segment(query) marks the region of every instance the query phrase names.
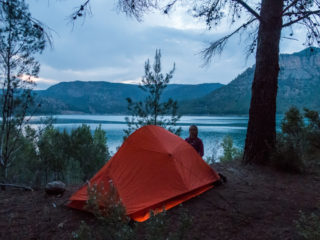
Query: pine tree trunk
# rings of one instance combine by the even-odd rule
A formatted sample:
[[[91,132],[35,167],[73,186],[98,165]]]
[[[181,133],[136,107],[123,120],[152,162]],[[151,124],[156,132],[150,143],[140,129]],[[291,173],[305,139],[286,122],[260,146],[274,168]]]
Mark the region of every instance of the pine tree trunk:
[[[5,174],[5,169],[4,165],[1,164],[0,167],[0,183],[6,183]],[[4,191],[5,189],[6,191],[6,187],[5,186],[1,186],[1,187],[0,189]]]
[[[279,62],[279,47],[282,25],[282,18],[283,0],[263,0],[262,3],[260,15],[262,19],[259,27],[256,58],[256,65],[253,83],[252,86],[252,94],[249,113],[249,120],[247,132],[243,159],[245,163],[268,164],[271,152],[272,152],[275,146],[276,136],[276,101],[278,84]]]

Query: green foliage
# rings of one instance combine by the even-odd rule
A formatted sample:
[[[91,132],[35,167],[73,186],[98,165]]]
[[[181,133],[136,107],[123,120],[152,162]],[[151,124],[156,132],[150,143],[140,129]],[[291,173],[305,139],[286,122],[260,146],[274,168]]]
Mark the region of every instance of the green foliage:
[[[83,125],[75,129],[69,135],[66,130],[60,131],[50,123],[43,130],[36,130],[26,126],[23,135],[21,132],[17,143],[18,147],[12,156],[14,159],[13,163],[8,170],[8,179],[13,182],[29,184],[38,187],[52,180],[61,180],[67,183],[80,183],[92,177],[106,162],[110,157],[107,146],[105,131],[99,125],[92,135],[89,126]]]
[[[178,113],[178,103],[170,98],[165,102],[161,101],[161,97],[165,88],[168,86],[170,80],[173,76],[175,69],[175,64],[171,71],[164,76],[161,72],[161,54],[160,50],[157,50],[155,56],[155,61],[152,69],[149,60],[145,63],[145,74],[142,80],[142,85],[139,87],[148,94],[144,101],[133,102],[131,98],[127,98],[128,106],[128,110],[131,116],[126,118],[126,120],[128,127],[125,131],[125,137],[127,137],[135,130],[145,125],[156,125],[164,127],[178,135],[181,133],[181,128],[175,128],[177,122],[181,117]]]
[[[97,239],[93,236],[93,232],[92,232],[90,227],[87,225],[85,221],[81,221],[81,223],[78,230],[76,232],[72,232],[72,237],[73,239],[84,240],[90,240]]]
[[[107,193],[104,189],[102,184],[100,185],[94,185],[88,187],[88,195],[89,197],[86,205],[86,209],[92,212],[95,216],[98,222],[98,223],[95,227],[91,228],[84,223],[81,224],[79,230],[74,233],[73,234],[74,239],[105,239],[116,240],[121,239],[125,240],[134,239],[135,232],[133,230],[129,225],[130,218],[126,216],[125,209],[120,200],[118,194],[116,190],[112,184],[109,185],[109,190]]]
[[[233,140],[231,136],[228,135],[223,138],[223,143],[222,141],[221,145],[223,149],[223,156],[220,157],[220,161],[223,162],[225,162],[235,160],[235,159],[240,157],[241,153],[240,149],[237,148],[233,146]]]
[[[83,124],[83,125],[77,128],[78,129],[73,129],[70,136],[70,158],[78,162],[80,166],[80,167],[83,171],[83,181],[87,180],[93,173],[91,172],[93,171],[95,167],[90,157],[94,155],[93,140],[93,138],[91,134],[89,126]]]
[[[167,213],[164,209],[163,212],[159,213],[155,215],[151,210],[150,214],[150,218],[146,223],[146,229],[145,238],[149,240],[159,240],[166,239],[165,236],[167,236],[169,231],[168,226],[169,228],[169,224],[165,224],[167,223]]]
[[[308,240],[316,240],[320,239],[320,215],[315,213],[311,213],[310,215],[305,214],[304,212],[300,211],[300,215],[298,220],[295,222],[298,233],[303,239]]]
[[[84,124],[76,129],[72,130],[70,138],[70,147],[69,145],[70,153],[70,158],[79,162],[80,166],[82,170],[83,176],[82,180],[85,181],[91,178],[105,163],[110,157],[108,150],[106,146],[106,133],[102,130],[100,126],[96,129],[93,136],[92,136],[89,125]]]
[[[48,179],[55,180],[64,180],[64,171],[67,165],[67,161],[69,157],[68,151],[69,151],[68,147],[70,146],[70,140],[68,135],[65,130],[61,133],[51,125],[45,129],[38,142],[39,153],[39,157],[42,164],[43,169],[45,172],[45,178],[47,182]],[[50,171],[53,175],[53,179],[48,175]]]
[[[92,136],[90,128],[88,125],[84,125],[72,130],[70,136],[66,131],[60,132],[52,126],[47,127],[40,137],[38,142],[39,154],[46,177],[46,181],[54,179],[58,179],[76,183],[79,182],[84,181],[90,178],[103,166],[110,157],[106,143],[106,133],[102,130],[100,125],[95,131]]]
[[[311,156],[314,154],[318,154],[320,147],[320,126],[319,113],[315,111],[304,109],[304,117],[296,107],[291,107],[285,114],[285,116],[281,123],[281,128],[282,132],[277,135],[277,141],[275,150],[272,157],[272,162],[274,166],[281,170],[298,173],[302,172],[312,165],[319,164],[319,160],[312,161]]]
[[[217,160],[219,160],[217,156],[220,146],[218,139],[216,139],[212,141],[208,144],[211,146],[211,152],[209,156],[207,157],[206,157],[205,161],[209,164],[213,164],[217,162]]]
[[[107,217],[112,220],[116,219],[116,221],[111,223],[111,225],[117,225],[117,223],[122,222],[128,223],[130,218],[126,216],[126,212],[124,207],[122,204],[117,191],[113,184],[110,181],[109,185],[109,189],[106,191],[104,188],[103,184],[95,185],[88,187],[88,200],[86,204],[86,209],[92,212],[98,219],[107,220],[103,218]]]
[[[165,239],[172,240],[183,240],[188,232],[190,227],[192,226],[192,219],[185,208],[184,210],[181,204],[180,206],[179,218],[177,219],[177,223],[174,223],[165,210],[155,215],[153,212],[150,213],[151,215],[150,219],[145,223],[145,239],[150,240],[161,240]]]
[[[80,162],[70,157],[67,162],[67,165],[65,171],[65,179],[64,179],[67,183],[76,184],[83,182],[83,180],[85,177],[83,172],[83,168],[81,167]]]
[[[106,163],[105,162],[111,158],[109,151],[107,147],[107,141],[106,132],[102,129],[101,124],[98,126],[99,127],[95,129],[93,137],[93,143],[95,151],[94,150],[97,159],[97,163],[98,165],[102,165]]]
[[[309,144],[309,149],[311,152],[315,152],[320,150],[320,119],[319,114],[317,111],[313,111],[305,108],[304,110],[305,112],[305,116],[308,120],[308,124],[309,123],[306,130],[307,130],[308,134],[307,136]]]
[[[303,117],[300,113],[300,112],[296,107],[292,107],[285,113],[285,117],[282,119],[281,123],[281,127],[282,133],[289,137],[294,138],[298,138],[303,134],[303,130],[305,126],[304,122]]]
[[[10,75],[17,84],[22,83],[17,79],[16,78],[25,74],[29,76],[37,76],[39,69],[39,64],[32,55],[42,52],[45,47],[45,34],[42,27],[36,24],[34,19],[32,18],[27,5],[24,0],[17,0],[13,1],[2,1],[0,5],[0,17],[1,21],[0,32],[1,37],[0,42],[2,56],[1,59],[2,64],[6,67],[10,67]],[[5,56],[11,59],[4,59]],[[20,58],[15,57],[20,55]]]
[[[304,149],[306,145],[306,134],[304,121],[303,117],[300,112],[296,107],[291,107],[286,113],[281,123],[281,127],[282,133],[278,134],[277,137],[276,148],[273,154],[271,161],[274,166],[279,169],[285,171],[298,173],[303,171],[305,167],[303,160]]]
[[[20,134],[17,143],[17,147],[16,151],[12,155],[13,159],[12,164],[8,169],[8,179],[13,182],[21,182],[29,184],[33,184],[36,180],[36,176],[35,174],[38,170],[40,163],[37,153],[35,145],[33,141],[36,135],[36,131],[30,127],[26,127],[24,135]]]
[[[43,30],[30,15],[28,7],[23,0],[18,0],[14,1],[0,1],[0,8],[0,72],[1,78],[0,82],[1,86],[0,109],[1,120],[0,129],[0,181],[8,181],[8,168],[14,164],[20,165],[12,162],[16,161],[17,150],[21,148],[23,125],[27,122],[26,115],[33,104],[33,98],[31,92],[34,83],[31,78],[38,75],[40,64],[35,60],[34,55],[42,52],[45,46],[45,35]]]
[[[295,173],[300,173],[305,170],[305,164],[302,157],[303,152],[301,152],[301,147],[298,142],[295,141],[295,139],[291,139],[286,137],[281,134],[278,134],[277,137],[276,148],[272,155],[271,160],[272,164],[278,169],[283,171]],[[301,140],[298,141],[301,142]]]
[[[165,239],[172,240],[183,240],[185,237],[192,224],[192,220],[187,211],[180,206],[180,212],[179,217],[174,225],[167,214],[166,210],[156,214],[152,211],[150,212],[151,216],[146,222],[140,223],[133,223],[127,215],[124,207],[115,188],[112,183],[110,183],[108,193],[104,190],[103,185],[94,185],[88,187],[88,195],[89,197],[86,205],[86,209],[92,212],[95,216],[97,220],[97,224],[90,226],[83,222],[81,224],[78,230],[72,234],[74,239],[86,240],[87,239],[102,239],[119,240],[134,239],[157,240],[161,240]]]

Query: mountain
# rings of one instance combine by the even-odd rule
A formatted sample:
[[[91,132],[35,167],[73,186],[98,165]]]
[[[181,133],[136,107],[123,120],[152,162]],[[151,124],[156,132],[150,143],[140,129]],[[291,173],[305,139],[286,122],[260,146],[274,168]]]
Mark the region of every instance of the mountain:
[[[110,113],[111,114],[126,113],[127,107],[127,103],[126,98],[130,97],[134,101],[138,101],[143,100],[145,96],[145,92],[140,89],[138,85],[127,84],[106,82],[91,82],[76,81],[72,82],[64,82],[51,86],[46,90],[36,91],[37,101],[41,103],[40,113],[48,114],[79,113],[102,114]],[[169,84],[163,93],[162,100],[165,101],[169,98],[180,101],[202,97],[219,88],[225,85],[218,83],[209,83],[207,84],[190,85],[182,84]]]
[[[320,48],[308,48],[303,51],[291,54],[280,54],[280,69],[278,81],[277,110],[278,113],[284,113],[291,106],[296,106],[301,109],[305,107],[316,110],[320,110]],[[248,114],[251,96],[251,87],[254,75],[255,65],[247,69],[228,84],[214,91],[203,97],[197,99],[184,101],[180,105],[180,111],[184,114]]]

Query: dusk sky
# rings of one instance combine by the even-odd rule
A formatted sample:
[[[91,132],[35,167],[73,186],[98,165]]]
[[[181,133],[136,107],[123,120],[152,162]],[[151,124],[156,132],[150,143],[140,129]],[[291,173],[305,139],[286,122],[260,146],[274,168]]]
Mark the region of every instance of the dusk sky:
[[[103,81],[129,83],[138,83],[144,73],[144,62],[149,58],[152,64],[156,49],[161,49],[162,55],[163,72],[168,72],[175,61],[176,71],[170,83],[189,84],[209,83],[218,82],[227,84],[247,68],[254,64],[254,55],[246,59],[245,48],[246,42],[244,37],[240,43],[238,35],[231,39],[222,55],[215,57],[208,66],[203,67],[203,61],[199,53],[207,46],[209,42],[215,40],[231,31],[229,24],[225,23],[214,29],[208,30],[203,22],[193,18],[184,9],[177,6],[174,12],[168,16],[154,12],[144,17],[143,21],[139,22],[135,19],[127,17],[124,13],[118,11],[116,5],[117,1],[103,0],[91,0],[91,7],[92,15],[82,19],[77,20],[74,24],[70,23],[69,14],[84,1],[74,0],[28,0],[32,15],[52,29],[53,48],[49,47],[37,58],[41,64],[41,69],[37,83],[37,89],[45,89],[54,84],[64,81]],[[303,49],[303,38],[299,38],[303,29],[295,31],[297,40],[287,40],[282,42],[280,50],[283,53],[290,53],[299,51]]]

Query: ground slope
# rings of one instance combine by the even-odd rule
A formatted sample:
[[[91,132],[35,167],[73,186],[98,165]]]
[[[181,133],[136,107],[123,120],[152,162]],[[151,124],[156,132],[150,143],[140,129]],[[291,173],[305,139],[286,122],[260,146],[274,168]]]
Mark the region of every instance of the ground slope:
[[[242,166],[237,163],[230,163],[215,166],[217,170],[225,174],[228,178],[228,183],[222,186],[217,187],[183,204],[193,218],[193,224],[186,239],[252,240],[293,239],[300,239],[296,230],[294,220],[298,219],[300,210],[307,213],[319,211],[320,193],[320,176],[316,174],[302,175],[296,175],[286,174],[266,168],[251,166]],[[64,207],[69,197],[77,187],[70,187],[62,198],[46,196],[43,191],[28,192],[19,190],[9,190],[0,192],[0,239],[71,239],[71,233],[77,229],[82,219],[90,224],[94,224],[94,218],[89,214]],[[168,218],[175,218],[178,213],[177,207],[168,212]]]

